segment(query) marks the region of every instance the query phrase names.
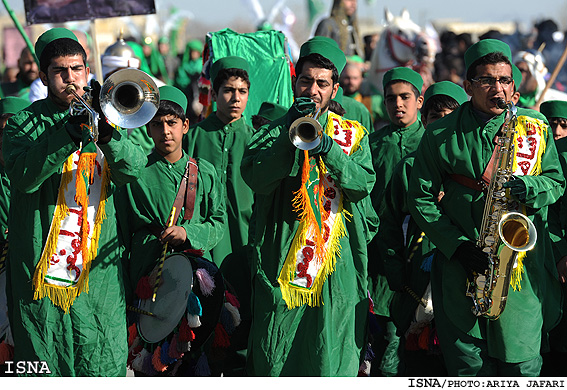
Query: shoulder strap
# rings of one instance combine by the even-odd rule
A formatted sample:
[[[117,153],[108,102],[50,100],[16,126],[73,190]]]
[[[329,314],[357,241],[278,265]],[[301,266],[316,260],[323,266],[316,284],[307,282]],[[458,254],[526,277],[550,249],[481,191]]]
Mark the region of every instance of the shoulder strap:
[[[193,214],[196,196],[198,166],[194,158],[189,158],[181,183],[173,205],[175,208],[174,222],[178,220],[182,206],[185,210],[183,220],[190,220]]]

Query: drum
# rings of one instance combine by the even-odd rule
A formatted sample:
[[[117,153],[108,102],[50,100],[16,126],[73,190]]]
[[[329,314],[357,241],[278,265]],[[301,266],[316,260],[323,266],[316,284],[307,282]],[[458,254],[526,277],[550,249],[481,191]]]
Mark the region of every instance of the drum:
[[[175,328],[179,323],[186,311],[188,299],[193,287],[193,268],[190,259],[183,254],[175,253],[165,257],[161,278],[161,284],[157,291],[155,302],[151,298],[140,301],[139,308],[146,312],[152,313],[154,315],[140,315],[138,323],[138,332],[142,339],[149,343],[156,343],[166,338]]]

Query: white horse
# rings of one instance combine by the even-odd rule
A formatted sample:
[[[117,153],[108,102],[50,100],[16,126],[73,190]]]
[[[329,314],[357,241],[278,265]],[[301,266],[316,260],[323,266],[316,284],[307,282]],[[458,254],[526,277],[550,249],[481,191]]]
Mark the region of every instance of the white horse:
[[[400,16],[396,18],[386,7],[385,12],[386,25],[372,54],[370,68],[367,74],[367,81],[382,94],[383,92],[382,81],[384,73],[393,68],[401,66],[409,67],[421,74],[424,80],[424,87],[422,93],[433,82],[432,77],[433,64],[437,50],[437,46],[434,39],[427,35],[423,29],[410,19],[408,9],[403,9]]]

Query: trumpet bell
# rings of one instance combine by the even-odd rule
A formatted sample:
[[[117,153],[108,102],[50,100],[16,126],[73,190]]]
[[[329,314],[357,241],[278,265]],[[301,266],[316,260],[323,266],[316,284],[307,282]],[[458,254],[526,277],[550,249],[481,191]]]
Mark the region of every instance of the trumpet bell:
[[[100,97],[101,108],[107,119],[117,126],[127,129],[137,128],[143,126],[151,120],[159,108],[159,91],[157,85],[147,73],[137,69],[124,69],[116,72],[108,77],[101,88]]]
[[[506,246],[515,251],[521,252],[530,250],[535,246],[537,239],[537,231],[532,221],[528,217],[521,213],[515,212],[510,212],[502,216],[498,227],[500,237]]]
[[[321,140],[322,128],[318,121],[311,117],[302,117],[295,120],[290,127],[289,134],[290,141],[299,149],[304,150],[312,150],[320,144]]]

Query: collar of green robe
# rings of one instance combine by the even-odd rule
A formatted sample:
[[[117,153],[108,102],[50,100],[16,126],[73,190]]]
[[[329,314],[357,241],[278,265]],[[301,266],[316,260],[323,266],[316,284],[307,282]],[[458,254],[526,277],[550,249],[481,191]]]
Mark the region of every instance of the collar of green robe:
[[[187,108],[188,101],[186,95],[182,91],[175,87],[167,85],[159,87],[159,91],[160,101],[170,101],[179,105],[183,110],[185,112]]]
[[[491,53],[496,52],[501,52],[512,62],[511,48],[504,42],[497,39],[483,39],[469,47],[465,53],[464,58],[466,70],[476,61],[481,58]]]
[[[567,101],[553,100],[547,101],[542,103],[540,107],[540,112],[549,120],[552,118],[567,118]]]
[[[0,115],[9,114],[15,114],[21,110],[29,106],[31,103],[29,100],[17,97],[9,96],[0,100]]]
[[[52,28],[41,35],[37,40],[35,46],[35,52],[38,59],[40,59],[44,49],[47,45],[56,40],[66,38],[74,40],[79,43],[78,39],[73,32],[65,28]]]
[[[405,67],[397,67],[387,71],[384,75],[383,80],[383,87],[385,92],[387,84],[393,81],[404,81],[408,82],[414,86],[420,93],[423,85],[423,80],[420,74],[409,68]]]
[[[228,56],[217,60],[212,65],[210,69],[210,81],[213,82],[217,76],[219,71],[223,69],[230,69],[232,68],[241,69],[249,73],[249,67],[250,69],[248,62],[244,58],[236,56]]]
[[[288,109],[281,105],[271,102],[263,102],[261,105],[257,115],[262,117],[268,120],[272,121],[279,118],[283,116],[287,113]]]
[[[305,57],[311,54],[318,54],[330,60],[335,66],[340,75],[346,64],[346,57],[343,51],[339,47],[336,41],[330,38],[321,36],[315,36],[307,41],[301,46],[299,58]]]
[[[426,102],[433,96],[438,95],[445,95],[450,97],[454,99],[460,105],[467,101],[468,97],[466,93],[463,88],[456,84],[450,81],[441,81],[435,83],[428,87],[424,94],[424,100],[423,105],[425,106]]]

